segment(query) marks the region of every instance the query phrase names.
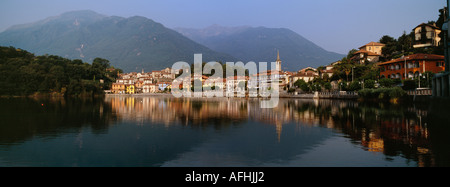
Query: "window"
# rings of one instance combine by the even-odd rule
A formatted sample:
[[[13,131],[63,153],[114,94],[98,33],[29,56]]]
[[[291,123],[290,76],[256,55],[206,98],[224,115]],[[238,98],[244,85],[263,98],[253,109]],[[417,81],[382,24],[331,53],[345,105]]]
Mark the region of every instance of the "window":
[[[436,62],[436,66],[439,67],[444,67],[444,62]]]
[[[418,62],[417,60],[414,64],[414,68],[419,68],[420,66],[419,60]]]
[[[413,68],[413,63],[412,62],[408,62],[407,67],[409,68]]]

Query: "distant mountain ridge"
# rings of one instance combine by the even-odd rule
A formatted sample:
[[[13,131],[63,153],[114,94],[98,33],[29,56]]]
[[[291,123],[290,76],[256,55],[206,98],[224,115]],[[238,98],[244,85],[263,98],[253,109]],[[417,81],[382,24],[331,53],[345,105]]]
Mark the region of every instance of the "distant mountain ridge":
[[[90,62],[97,57],[108,59],[113,66],[120,68],[127,72],[144,70],[147,71],[163,69],[167,67],[171,67],[173,63],[180,61],[192,63],[195,53],[203,53],[203,61],[237,61],[237,59],[227,54],[216,52],[204,46],[199,44],[171,29],[164,27],[163,25],[145,17],[137,16],[126,18],[115,16],[105,16],[89,10],[75,11],[66,13],[29,24],[16,25],[0,33],[0,46],[13,46],[17,48],[21,48],[39,55],[48,54],[53,54],[72,59],[82,59],[83,61]]]
[[[229,62],[241,61],[245,63],[250,61],[259,62],[274,62],[279,50],[283,70],[296,71],[307,66],[316,67],[340,60],[344,55],[327,51],[289,29],[242,26],[236,27],[225,27],[217,25],[213,25],[204,29],[190,29],[178,28],[174,30],[167,28],[162,24],[141,16],[135,16],[127,18],[115,16],[107,16],[88,10],[69,12],[32,23],[13,26],[0,33],[0,46],[11,46],[24,49],[37,55],[51,54],[71,59],[80,59],[86,62],[90,62],[97,57],[108,59],[113,66],[120,68],[127,72],[160,70],[170,66],[177,61],[193,62],[194,54],[202,53],[204,62],[214,61]]]
[[[309,67],[317,67],[322,65],[326,65],[341,59],[345,55],[327,51],[298,34],[288,29],[284,28],[248,27],[249,26],[235,27],[225,27],[215,25],[202,29],[175,28],[175,30],[197,42],[208,47],[213,50],[229,54],[245,62],[251,61],[260,62],[274,62],[276,59],[277,51],[279,51],[283,70],[296,71],[302,68]]]

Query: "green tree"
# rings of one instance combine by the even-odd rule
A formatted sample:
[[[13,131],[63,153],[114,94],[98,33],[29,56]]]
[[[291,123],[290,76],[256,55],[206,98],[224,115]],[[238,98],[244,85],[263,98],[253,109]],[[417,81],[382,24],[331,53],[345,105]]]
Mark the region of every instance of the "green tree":
[[[365,80],[364,83],[364,88],[369,89],[375,88],[375,80],[369,79],[367,80]]]
[[[324,84],[324,88],[329,91],[332,89],[332,86],[330,82],[327,82]]]
[[[385,45],[382,49],[382,55],[380,59],[380,61],[388,61],[392,59],[395,54],[396,56],[397,50],[397,40],[394,38],[388,35],[383,35],[379,42],[385,44]]]
[[[379,82],[379,83],[381,87],[385,87],[387,88],[391,87],[395,84],[394,80],[387,78],[382,78],[384,79],[380,79]]]

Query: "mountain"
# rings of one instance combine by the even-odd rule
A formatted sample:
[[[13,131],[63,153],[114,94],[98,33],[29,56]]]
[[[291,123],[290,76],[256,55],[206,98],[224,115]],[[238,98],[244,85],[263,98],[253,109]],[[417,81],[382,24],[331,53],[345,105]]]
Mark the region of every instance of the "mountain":
[[[317,67],[322,65],[326,65],[341,59],[345,55],[327,51],[317,45],[291,30],[284,28],[246,27],[248,26],[230,28],[215,25],[202,29],[175,28],[175,30],[197,42],[206,46],[215,51],[229,54],[244,62],[252,61],[257,62],[275,62],[277,55],[277,49],[279,52],[283,70],[295,71],[309,66],[313,67]]]
[[[113,16],[105,16],[89,10],[83,11],[75,11],[66,13],[33,23],[14,26],[0,33],[0,46],[12,46],[32,52],[38,55],[48,54],[52,54],[71,59],[80,59],[87,62],[92,62],[93,59],[97,57],[108,59],[113,66],[123,69],[125,72],[146,70],[144,71],[159,70],[167,67],[171,67],[173,63],[180,61],[192,63],[195,53],[203,53],[203,61],[237,61],[237,59],[227,54],[216,52],[204,46],[197,43],[175,31],[167,28],[163,25],[145,17],[136,16],[128,18]]]

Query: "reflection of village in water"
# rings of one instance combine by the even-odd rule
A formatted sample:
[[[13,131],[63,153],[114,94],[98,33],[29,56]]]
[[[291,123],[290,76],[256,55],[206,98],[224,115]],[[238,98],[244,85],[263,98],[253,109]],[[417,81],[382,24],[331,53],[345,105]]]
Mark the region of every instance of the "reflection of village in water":
[[[106,102],[111,104],[112,110],[119,120],[133,121],[140,125],[159,123],[167,126],[176,124],[198,126],[214,125],[215,128],[225,128],[232,124],[237,124],[252,120],[268,125],[274,125],[279,141],[283,130],[283,125],[294,124],[300,126],[322,127],[334,130],[343,134],[365,150],[373,152],[381,152],[387,156],[395,156],[401,154],[410,159],[417,160],[419,166],[435,166],[430,145],[429,131],[426,120],[428,111],[416,109],[414,106],[393,108],[380,103],[375,107],[353,101],[323,100],[281,99],[277,108],[270,109],[260,109],[258,99],[218,98],[205,99],[162,97],[139,97],[117,96],[106,98]]]

